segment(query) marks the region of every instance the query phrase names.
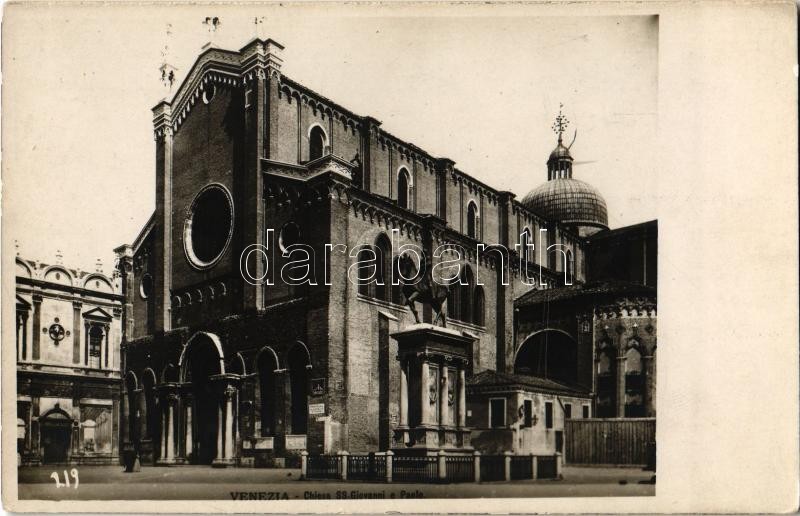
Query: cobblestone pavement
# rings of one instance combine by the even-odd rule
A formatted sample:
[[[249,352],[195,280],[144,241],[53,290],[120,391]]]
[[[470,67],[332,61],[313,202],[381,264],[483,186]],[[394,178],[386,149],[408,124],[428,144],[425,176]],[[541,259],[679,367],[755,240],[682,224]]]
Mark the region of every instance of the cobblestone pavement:
[[[44,466],[19,468],[19,499],[51,500],[212,500],[339,499],[366,498],[530,497],[595,496],[646,496],[655,494],[655,485],[646,483],[653,474],[636,468],[563,468],[564,480],[558,481],[547,480],[456,484],[399,484],[329,481],[298,481],[300,469],[259,469],[239,468],[215,469],[200,466],[160,467],[144,467],[138,473],[124,473],[119,466],[78,466],[79,482],[77,489],[73,486],[58,488],[50,476],[54,468]]]

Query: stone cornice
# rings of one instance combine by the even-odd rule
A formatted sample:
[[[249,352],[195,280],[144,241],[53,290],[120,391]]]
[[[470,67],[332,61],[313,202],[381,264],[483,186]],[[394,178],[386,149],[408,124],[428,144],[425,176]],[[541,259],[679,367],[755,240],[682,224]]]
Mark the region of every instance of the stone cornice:
[[[199,100],[202,93],[209,84],[217,84],[230,87],[237,87],[258,79],[269,77],[280,77],[280,68],[282,61],[279,54],[283,47],[271,39],[262,40],[254,39],[238,52],[216,48],[209,48],[202,52],[177,90],[171,101],[163,100],[153,108],[153,118],[155,135],[157,139],[170,134],[170,131],[177,131],[195,103]]]

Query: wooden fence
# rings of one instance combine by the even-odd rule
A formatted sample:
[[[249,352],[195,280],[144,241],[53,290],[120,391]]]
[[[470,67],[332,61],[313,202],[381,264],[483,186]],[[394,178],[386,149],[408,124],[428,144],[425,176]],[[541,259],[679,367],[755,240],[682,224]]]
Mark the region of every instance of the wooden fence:
[[[644,465],[649,463],[650,454],[654,453],[656,420],[652,418],[592,419],[569,419],[565,421],[565,464],[585,464]]]

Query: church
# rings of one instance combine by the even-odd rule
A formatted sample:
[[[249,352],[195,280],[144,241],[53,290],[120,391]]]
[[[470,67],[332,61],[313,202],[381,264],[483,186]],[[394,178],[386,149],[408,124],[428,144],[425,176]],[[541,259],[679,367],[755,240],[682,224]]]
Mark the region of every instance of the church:
[[[119,430],[121,365],[120,348],[123,297],[116,273],[107,276],[99,260],[93,270],[86,271],[66,266],[59,251],[54,262],[48,263],[16,255],[16,357],[18,462],[23,465],[58,464],[117,464],[120,458]]]
[[[632,329],[638,323],[640,341],[654,344],[654,286],[615,283],[602,305],[587,278],[612,281],[616,261],[607,257],[625,237],[608,229],[606,202],[593,186],[572,178],[572,156],[561,138],[567,121],[559,115],[556,122],[557,145],[547,162],[547,182],[519,201],[513,192],[499,191],[459,169],[454,159],[439,157],[383,129],[380,120],[352,111],[283,74],[280,43],[256,38],[238,51],[205,47],[174,94],[154,106],[156,211],[132,243],[115,249],[124,298],[122,350],[124,370],[121,400],[121,442],[146,464],[198,464],[260,467],[296,464],[300,453],[372,452],[407,448],[423,452],[471,450],[516,439],[514,447],[556,449],[555,437],[521,439],[520,428],[546,418],[544,396],[570,395],[576,408],[570,416],[587,418],[621,404],[620,391],[602,382],[618,373],[620,361],[598,361],[598,341],[616,346],[622,337],[616,318]],[[438,316],[428,303],[421,305],[418,325],[396,278],[402,246],[416,246],[434,267],[445,259],[437,250],[456,248],[457,275],[446,295],[446,329],[432,324]],[[297,248],[311,249],[309,268],[314,274],[303,281],[283,281],[284,267],[293,267]],[[655,409],[644,385],[637,407],[621,416]],[[364,255],[372,259],[371,275],[348,274]],[[644,266],[654,279],[656,248],[653,242]],[[554,301],[561,291],[580,292],[558,309]],[[602,310],[630,298],[636,308]],[[558,317],[540,318],[541,306],[553,306]],[[420,333],[436,337],[420,348]],[[591,255],[609,271],[592,269]]]

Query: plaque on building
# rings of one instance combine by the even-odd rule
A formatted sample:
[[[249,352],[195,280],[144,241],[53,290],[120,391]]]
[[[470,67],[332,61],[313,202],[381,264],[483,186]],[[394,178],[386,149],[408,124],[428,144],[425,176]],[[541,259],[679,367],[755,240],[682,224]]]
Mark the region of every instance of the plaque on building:
[[[326,378],[317,378],[311,380],[311,394],[314,396],[320,396],[325,394],[326,390]]]
[[[309,404],[309,415],[324,415],[325,413],[325,404],[323,403],[318,403],[316,404]]]

